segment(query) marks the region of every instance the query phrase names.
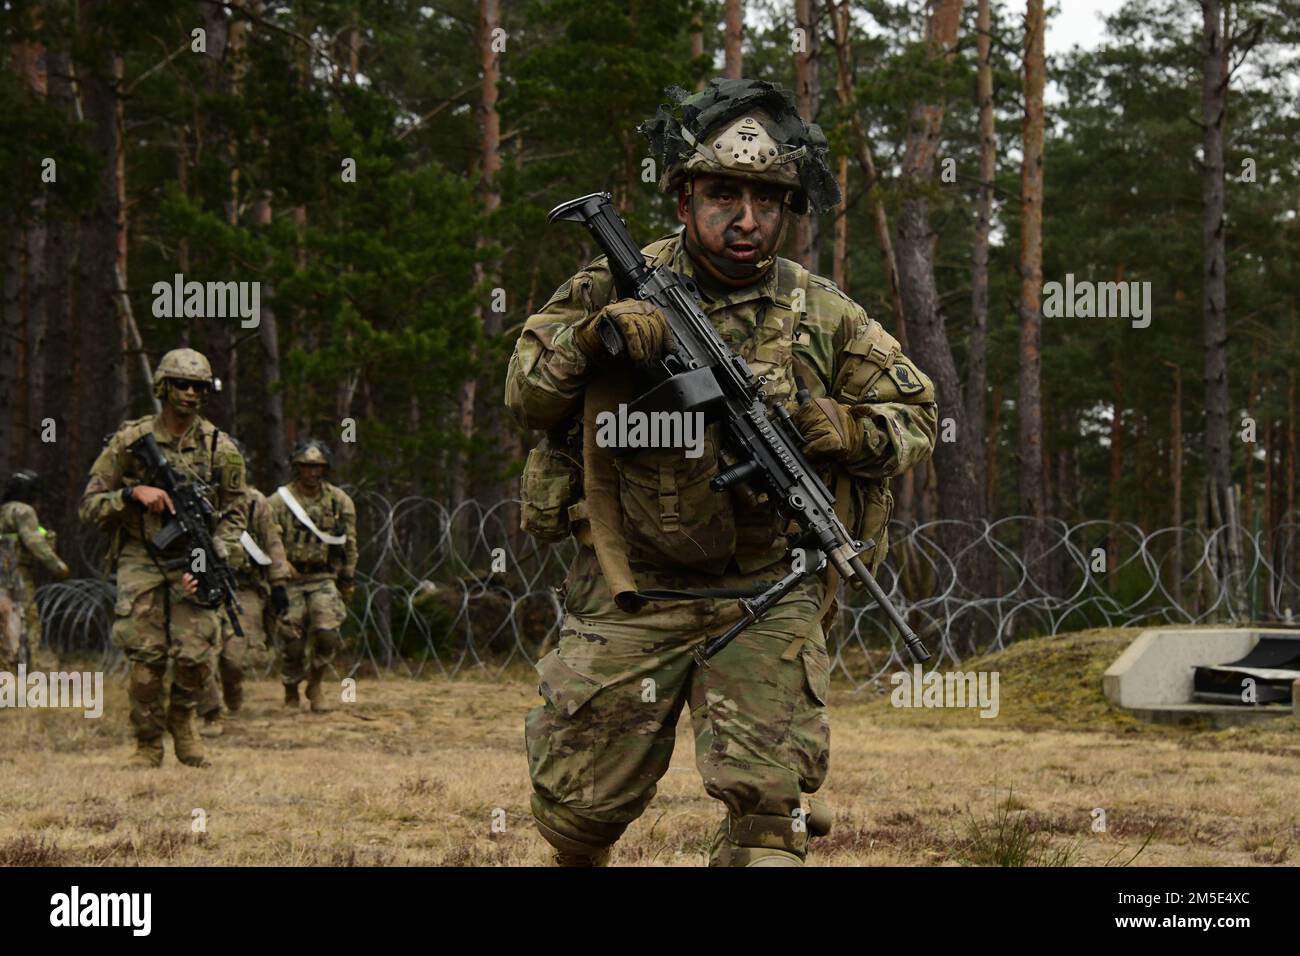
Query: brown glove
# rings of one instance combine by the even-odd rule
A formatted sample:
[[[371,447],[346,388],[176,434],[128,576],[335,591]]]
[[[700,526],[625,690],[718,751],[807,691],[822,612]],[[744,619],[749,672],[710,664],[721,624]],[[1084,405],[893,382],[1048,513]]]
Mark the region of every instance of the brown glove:
[[[599,322],[606,317],[616,326],[625,344],[627,355],[639,367],[648,368],[662,355],[668,336],[668,326],[663,316],[653,305],[637,299],[623,299],[610,304],[574,327],[574,343],[589,359],[599,361],[609,355],[598,333]]]
[[[336,586],[345,605],[350,602],[355,592],[355,582],[353,578],[349,577],[339,576],[336,581]]]
[[[827,397],[817,397],[798,407],[792,418],[805,439],[804,454],[816,458],[840,461],[855,459],[861,453],[864,437],[864,429],[860,419],[871,412],[867,405],[848,406]]]

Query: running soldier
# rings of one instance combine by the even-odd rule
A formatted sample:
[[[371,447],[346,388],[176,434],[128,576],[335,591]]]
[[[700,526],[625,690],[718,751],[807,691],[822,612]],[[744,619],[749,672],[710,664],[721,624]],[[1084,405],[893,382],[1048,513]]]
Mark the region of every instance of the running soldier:
[[[324,479],[330,467],[330,454],[323,442],[308,439],[291,454],[293,480],[270,497],[270,512],[279,528],[293,575],[287,586],[289,609],[278,623],[282,644],[282,679],[285,689],[285,706],[300,708],[299,683],[307,679],[306,694],[313,713],[329,710],[320,686],[325,668],[331,665],[341,640],[340,629],[346,618],[346,603],[352,598],[357,560],[356,514],[353,501],[344,491]]]
[[[741,618],[737,600],[722,594],[759,587],[784,575],[790,527],[744,482],[718,494],[709,487],[721,464],[717,425],[709,427],[702,454],[692,458],[679,449],[645,449],[597,468],[593,418],[610,411],[597,397],[633,379],[633,365],[651,366],[673,342],[663,315],[643,301],[619,298],[604,257],[566,281],[525,324],[509,365],[505,402],[522,426],[547,431],[547,444],[530,454],[522,480],[525,527],[550,540],[571,531],[580,545],[565,584],[564,616],[557,648],[537,663],[543,702],[528,714],[525,731],[536,824],[561,865],[604,865],[622,832],[646,810],[670,761],[681,709],[689,706],[704,789],[726,807],[710,848],[711,866],[802,866],[810,837],[828,832],[829,810],[804,798],[821,787],[829,767],[829,662],[822,621],[829,618],[835,592],[818,575],[807,578],[702,668],[691,652]],[[777,255],[788,224],[800,213],[826,211],[840,202],[821,129],[800,119],[790,92],[759,80],[714,80],[698,94],[673,89],[674,104],[642,126],[684,229],[643,248],[645,261],[693,278],[701,293],[700,307],[761,383],[769,405],[784,404],[806,440],[804,455],[823,470],[856,538],[876,542],[862,557],[874,573],[884,558],[892,500],[888,480],[929,459],[938,421],[933,386],[888,333],[834,284]],[[635,614],[615,603],[592,542],[598,534],[601,547],[621,553],[640,590],[654,596]],[[611,359],[601,334],[603,321],[617,329],[628,358]],[[598,528],[591,514],[616,509],[620,518]],[[801,385],[812,393],[805,405],[795,400]]]

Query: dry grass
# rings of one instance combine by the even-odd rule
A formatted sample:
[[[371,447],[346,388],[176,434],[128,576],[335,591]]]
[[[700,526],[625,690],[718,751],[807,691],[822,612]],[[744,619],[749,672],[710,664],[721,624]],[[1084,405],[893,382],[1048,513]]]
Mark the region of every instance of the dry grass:
[[[535,865],[547,861],[546,847],[531,828],[521,719],[537,696],[524,676],[517,680],[360,681],[357,702],[321,716],[285,711],[277,683],[251,683],[245,713],[209,746],[213,769],[185,769],[169,754],[161,771],[127,770],[120,765],[130,752],[124,686],[110,679],[105,717],[88,721],[71,712],[1,711],[0,865]],[[1295,721],[1222,733],[1148,726],[1109,709],[1099,691],[1101,671],[1136,633],[1110,631],[1022,644],[970,666],[1001,671],[1001,714],[992,721],[964,712],[895,710],[884,696],[837,690],[832,694],[833,760],[824,795],[835,809],[835,830],[813,844],[815,864],[1165,865],[1293,864],[1300,853],[1300,733]],[[653,804],[615,849],[615,865],[700,865],[720,807],[704,794],[694,767],[688,721],[682,720],[676,756]],[[1106,811],[1106,832],[1093,832],[1094,807]],[[192,830],[195,809],[206,816],[206,833]],[[494,810],[504,810],[504,832],[493,832]]]

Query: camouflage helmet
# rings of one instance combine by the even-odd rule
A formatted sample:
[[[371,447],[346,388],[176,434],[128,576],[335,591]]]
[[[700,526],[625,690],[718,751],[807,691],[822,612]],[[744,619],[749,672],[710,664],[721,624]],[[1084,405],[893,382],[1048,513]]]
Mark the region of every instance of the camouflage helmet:
[[[791,93],[779,84],[753,80],[713,79],[703,91],[691,94],[676,86],[666,91],[672,101],[639,127],[664,171],[659,184],[662,192],[671,193],[697,174],[716,174],[791,187],[791,208],[795,213],[822,212],[837,205],[841,198],[838,183],[826,163],[827,141],[819,126],[802,121]]]
[[[323,465],[328,469],[331,465],[331,457],[328,447],[322,442],[316,439],[307,439],[295,448],[290,457],[290,465]]]
[[[202,353],[190,348],[178,348],[164,354],[154,372],[153,377],[154,392],[157,397],[162,398],[165,380],[171,378],[186,379],[203,381],[212,386],[214,379],[210,363]]]

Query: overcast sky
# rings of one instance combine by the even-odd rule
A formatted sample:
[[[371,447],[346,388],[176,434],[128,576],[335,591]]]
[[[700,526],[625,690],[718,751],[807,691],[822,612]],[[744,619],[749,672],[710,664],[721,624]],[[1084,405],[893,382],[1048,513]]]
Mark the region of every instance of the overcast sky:
[[[1091,48],[1099,44],[1104,32],[1102,16],[1116,11],[1122,6],[1123,0],[1056,0],[1048,5],[1059,11],[1048,20],[1045,41],[1047,54],[1057,54],[1065,52],[1075,45]]]

